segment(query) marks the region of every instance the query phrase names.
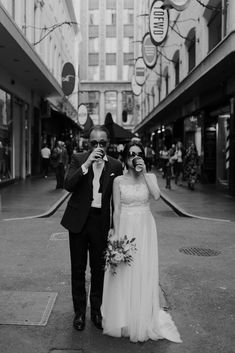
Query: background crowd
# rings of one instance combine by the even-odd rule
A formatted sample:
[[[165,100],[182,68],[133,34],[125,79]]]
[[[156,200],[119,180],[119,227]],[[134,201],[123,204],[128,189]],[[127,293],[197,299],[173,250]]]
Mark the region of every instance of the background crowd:
[[[171,184],[172,180],[181,187],[185,181],[190,190],[194,190],[196,184],[200,177],[200,159],[195,144],[191,141],[186,149],[180,140],[167,149],[167,148],[164,144],[157,154],[149,141],[144,144],[145,160],[147,172],[150,172],[154,167],[162,173],[162,177],[166,180],[166,188],[171,189]],[[42,177],[47,178],[49,172],[52,171],[56,174],[56,188],[63,188],[64,177],[67,168],[70,163],[72,154],[79,152],[83,152],[88,150],[88,144],[86,139],[82,139],[82,143],[73,139],[67,139],[64,141],[56,140],[54,146],[50,147],[45,143],[42,144],[41,155]],[[124,143],[117,144],[111,143],[107,150],[107,154],[121,161],[124,168],[123,157],[123,152],[125,145]]]

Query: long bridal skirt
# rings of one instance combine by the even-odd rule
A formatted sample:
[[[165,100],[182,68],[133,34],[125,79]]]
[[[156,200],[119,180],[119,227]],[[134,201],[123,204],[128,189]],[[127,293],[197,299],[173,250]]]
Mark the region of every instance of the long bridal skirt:
[[[135,237],[137,250],[133,255],[133,260],[131,266],[122,263],[117,268],[116,274],[113,275],[108,269],[105,273],[103,294],[103,298],[101,310],[103,319],[103,333],[111,336],[118,337],[124,336],[129,337],[132,342],[163,339],[167,339],[174,342],[181,342],[179,333],[169,313],[160,309],[159,302],[159,290],[158,251],[157,231],[155,221],[148,206],[130,207],[122,207],[120,217],[119,236],[127,235],[130,239]]]

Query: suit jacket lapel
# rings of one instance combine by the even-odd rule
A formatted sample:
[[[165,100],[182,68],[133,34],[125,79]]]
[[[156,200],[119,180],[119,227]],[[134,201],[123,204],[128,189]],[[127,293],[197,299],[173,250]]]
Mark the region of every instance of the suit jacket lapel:
[[[110,162],[109,159],[107,163],[106,161],[103,169],[102,174],[100,179],[103,179],[101,180],[102,186],[102,197],[103,197],[107,188],[108,183],[109,181],[111,168],[110,167]]]

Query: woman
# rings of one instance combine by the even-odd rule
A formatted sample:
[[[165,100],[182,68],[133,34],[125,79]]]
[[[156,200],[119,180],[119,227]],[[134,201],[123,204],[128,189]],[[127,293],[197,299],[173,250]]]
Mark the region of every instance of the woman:
[[[144,155],[144,150],[142,146],[139,142],[131,142],[125,147],[124,154],[127,171],[125,175],[115,178],[113,186],[114,216],[113,214],[114,227],[112,239],[119,239],[125,235],[131,240],[134,236],[137,250],[133,254],[133,260],[130,267],[123,263],[119,264],[114,275],[107,269],[105,273],[102,305],[103,327],[103,332],[111,336],[118,337],[125,336],[130,337],[131,342],[144,341],[149,339],[156,340],[165,338],[174,342],[181,342],[180,336],[169,314],[160,309],[159,303],[158,252],[157,233],[155,221],[150,210],[149,201],[150,194],[157,200],[160,196],[160,192],[155,174],[146,174],[146,167],[143,159]],[[142,168],[138,173],[134,168],[132,161],[136,156],[141,157],[138,161],[138,166]]]
[[[186,179],[188,184],[188,188],[193,191],[195,188],[195,184],[197,180],[198,169],[198,165],[199,159],[197,150],[195,144],[192,142],[186,152],[184,160],[184,170]]]
[[[177,184],[179,180],[179,182],[178,186],[182,186],[183,176],[183,162],[184,152],[182,143],[179,140],[176,145],[176,150],[173,158],[175,161],[175,184]]]

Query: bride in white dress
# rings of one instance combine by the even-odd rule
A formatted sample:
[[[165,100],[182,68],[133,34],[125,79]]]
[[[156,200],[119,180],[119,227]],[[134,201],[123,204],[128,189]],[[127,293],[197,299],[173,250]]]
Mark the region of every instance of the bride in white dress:
[[[174,342],[181,342],[179,333],[170,315],[160,308],[159,297],[158,245],[156,224],[150,209],[149,202],[149,198],[151,194],[156,200],[160,198],[160,192],[155,174],[147,174],[143,158],[138,160],[138,164],[140,164],[142,170],[137,173],[133,166],[132,161],[136,156],[144,157],[144,151],[143,147],[140,143],[132,142],[125,147],[124,153],[127,171],[123,176],[118,177],[114,180],[113,191],[114,209],[113,222],[114,220],[113,240],[127,235],[131,240],[134,236],[137,250],[133,255],[133,260],[130,267],[123,263],[118,266],[115,275],[108,269],[105,273],[102,305],[101,310],[103,319],[102,323],[103,327],[103,333],[111,336],[118,337],[124,336],[129,337],[131,342],[145,341],[149,339],[156,340],[164,338]]]

